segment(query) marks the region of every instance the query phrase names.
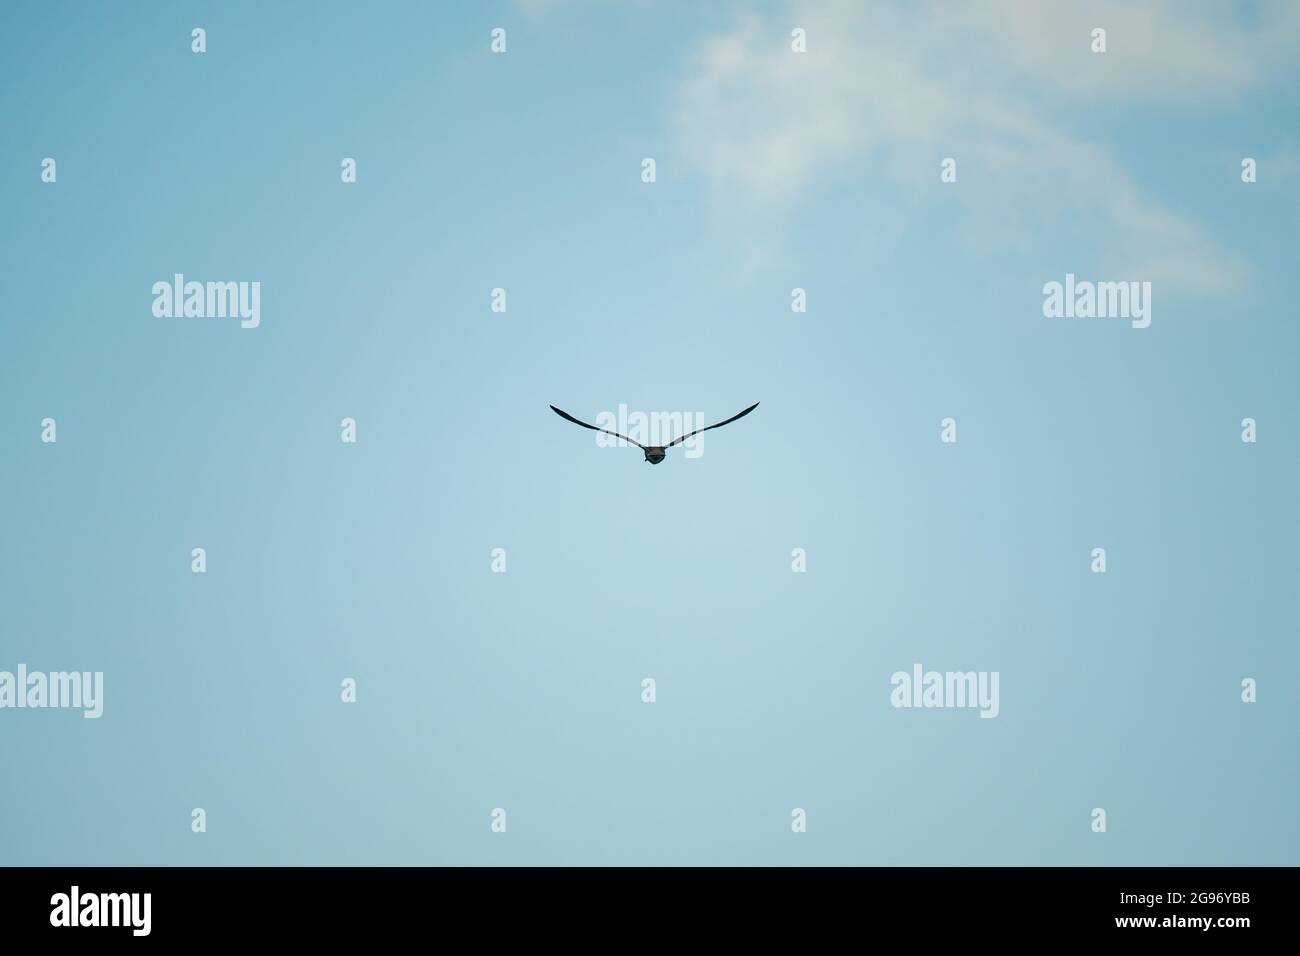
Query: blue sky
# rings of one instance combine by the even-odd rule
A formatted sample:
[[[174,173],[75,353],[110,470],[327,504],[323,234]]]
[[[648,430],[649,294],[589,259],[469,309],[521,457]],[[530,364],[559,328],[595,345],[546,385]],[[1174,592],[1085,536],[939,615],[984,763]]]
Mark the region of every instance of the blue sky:
[[[555,3],[517,4],[32,4],[13,7],[0,40],[0,196],[9,243],[0,265],[0,431],[7,453],[0,555],[0,669],[103,670],[105,714],[0,710],[0,751],[17,771],[0,798],[0,861],[42,864],[634,864],[1293,864],[1297,861],[1295,642],[1295,315],[1297,15],[1292,5],[954,5]],[[715,422],[758,400],[756,413],[707,437],[704,456],[646,466],[635,449],[607,449],[548,411],[694,411]],[[914,665],[1001,673],[1000,715],[891,708],[890,675]],[[1153,282],[1153,324],[1043,318],[1042,286],[1065,276]],[[179,271],[191,279],[261,281],[262,325],[153,317],[151,286]],[[358,703],[340,703],[342,678],[358,680]],[[1107,548],[1107,574],[1090,573],[1092,548]],[[208,572],[190,573],[191,548],[207,549]],[[1088,51],[1094,26],[1107,28],[1107,53]],[[957,183],[939,182],[942,158],[957,158]],[[1240,702],[1243,677],[1259,681],[1258,703]],[[339,441],[344,416],[359,423],[356,445]],[[792,28],[807,29],[808,53],[790,52]],[[1092,808],[1107,809],[1108,833],[1090,832]],[[58,420],[57,444],[39,441],[44,417]],[[1258,183],[1240,182],[1245,156],[1258,159]],[[340,182],[342,158],[358,160],[358,182]],[[495,807],[508,810],[508,833],[489,832]],[[507,29],[508,53],[488,51],[496,26]],[[508,289],[508,312],[489,310],[494,287]],[[57,159],[58,182],[41,183],[42,158]],[[958,443],[939,442],[945,417],[958,421]],[[208,811],[207,833],[190,832],[193,807]],[[192,28],[207,30],[207,53],[190,52]],[[495,547],[508,550],[508,573],[490,572]],[[1239,440],[1246,416],[1258,420],[1258,443]],[[808,572],[791,573],[791,549],[806,549]],[[790,312],[794,287],[807,289],[808,312]],[[794,807],[807,809],[808,832],[790,832]]]

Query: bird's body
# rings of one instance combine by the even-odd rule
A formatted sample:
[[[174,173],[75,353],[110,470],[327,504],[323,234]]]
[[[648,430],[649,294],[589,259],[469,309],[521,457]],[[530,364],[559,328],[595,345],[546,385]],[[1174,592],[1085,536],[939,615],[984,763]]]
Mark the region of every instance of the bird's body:
[[[557,415],[584,428],[599,431],[622,439],[643,449],[645,463],[658,464],[664,460],[668,449],[701,432],[720,427],[743,417],[751,412],[760,403],[755,403],[732,417],[712,425],[692,431],[675,439],[664,446],[645,446],[621,434],[579,420],[553,405],[549,406]]]

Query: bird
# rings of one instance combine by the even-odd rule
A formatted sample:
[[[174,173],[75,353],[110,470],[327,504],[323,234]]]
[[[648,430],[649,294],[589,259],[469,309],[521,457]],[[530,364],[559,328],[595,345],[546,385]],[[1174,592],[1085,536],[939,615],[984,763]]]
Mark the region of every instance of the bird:
[[[685,434],[662,446],[647,446],[616,432],[583,422],[554,405],[550,405],[551,410],[564,419],[585,428],[602,432],[622,439],[642,449],[644,453],[646,463],[657,464],[665,459],[667,449],[672,447],[699,433],[723,426],[746,416],[756,408],[759,403],[755,403],[737,414],[725,420]]]

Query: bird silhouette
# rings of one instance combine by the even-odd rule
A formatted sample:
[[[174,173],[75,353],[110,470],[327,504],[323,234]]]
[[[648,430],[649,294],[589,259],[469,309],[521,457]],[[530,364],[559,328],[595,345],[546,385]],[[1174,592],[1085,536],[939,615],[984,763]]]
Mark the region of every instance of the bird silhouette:
[[[549,407],[558,415],[564,419],[587,429],[598,431],[620,438],[642,449],[647,463],[658,464],[664,460],[667,449],[672,447],[699,433],[723,426],[739,419],[753,411],[760,403],[755,403],[739,413],[723,421],[687,433],[662,446],[647,446],[619,433],[583,422],[553,405]]]

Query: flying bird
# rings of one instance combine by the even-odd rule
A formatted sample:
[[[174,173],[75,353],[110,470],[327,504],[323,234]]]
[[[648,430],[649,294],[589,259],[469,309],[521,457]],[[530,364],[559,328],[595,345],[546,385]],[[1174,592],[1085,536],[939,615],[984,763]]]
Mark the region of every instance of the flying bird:
[[[564,419],[588,429],[602,432],[622,439],[642,449],[647,463],[657,464],[664,460],[667,449],[672,447],[699,433],[723,426],[739,419],[753,411],[760,403],[755,403],[739,413],[723,421],[693,431],[679,437],[663,446],[645,446],[624,435],[583,422],[553,405],[549,407],[558,415]]]

